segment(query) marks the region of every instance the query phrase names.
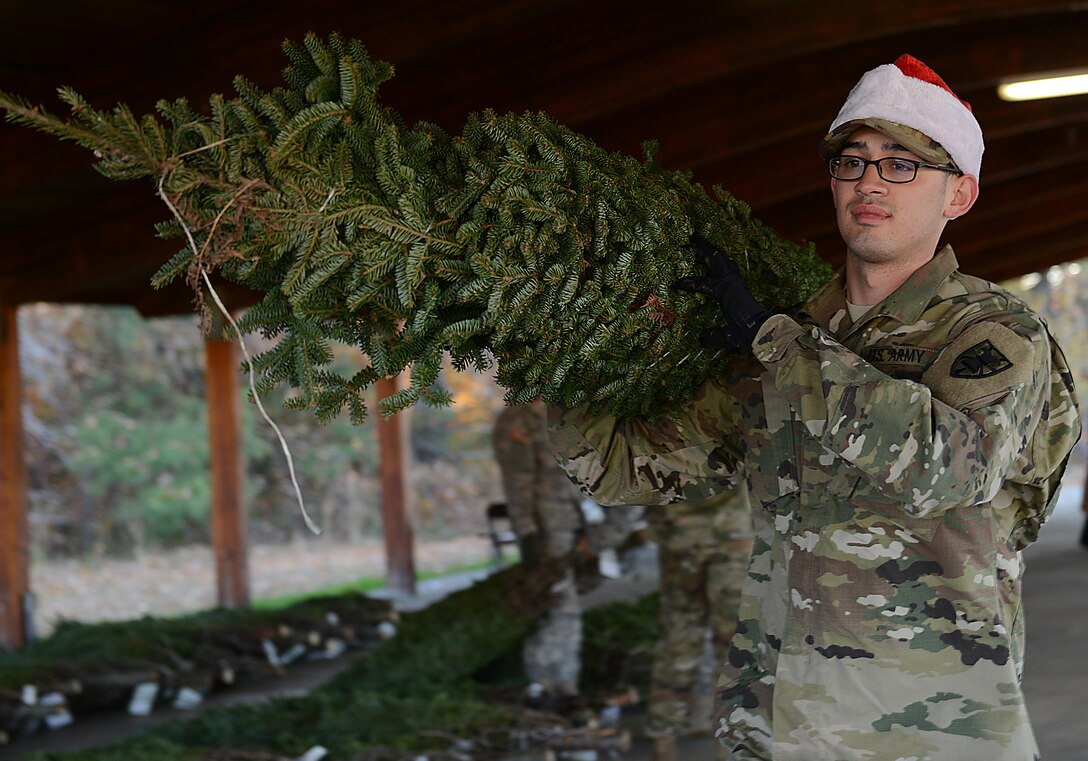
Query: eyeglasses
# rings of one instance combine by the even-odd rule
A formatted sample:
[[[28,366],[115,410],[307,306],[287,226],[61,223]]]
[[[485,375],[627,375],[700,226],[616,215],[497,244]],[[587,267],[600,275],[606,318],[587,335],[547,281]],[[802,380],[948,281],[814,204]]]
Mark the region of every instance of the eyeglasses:
[[[908,183],[916,179],[918,168],[928,168],[962,175],[963,172],[953,167],[939,165],[898,157],[886,157],[875,160],[868,160],[854,155],[842,155],[828,160],[828,168],[832,177],[839,180],[851,181],[861,179],[869,165],[875,165],[880,178],[890,183]]]

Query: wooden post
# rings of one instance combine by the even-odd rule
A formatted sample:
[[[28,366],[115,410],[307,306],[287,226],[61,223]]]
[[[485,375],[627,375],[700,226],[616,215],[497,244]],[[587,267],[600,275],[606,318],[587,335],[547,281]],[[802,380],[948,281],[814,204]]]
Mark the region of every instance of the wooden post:
[[[206,374],[206,393],[208,412],[212,490],[211,532],[216,569],[218,606],[229,608],[247,607],[250,601],[247,561],[247,515],[244,493],[245,460],[241,428],[240,373],[240,352],[235,341],[215,339],[223,333],[216,324],[205,344]]]
[[[404,413],[399,413],[388,419],[378,415],[378,436],[380,455],[380,473],[383,531],[386,554],[386,584],[389,589],[406,594],[414,595],[416,591],[413,542],[413,534],[407,511],[409,495],[407,476],[407,453],[408,437],[405,429],[408,416]],[[377,396],[383,398],[392,395],[399,389],[397,377],[378,380],[376,384]]]
[[[28,525],[26,492],[27,486],[22,417],[22,393],[18,346],[17,305],[0,304],[0,648],[17,648],[27,643],[30,633],[27,605],[29,597]]]

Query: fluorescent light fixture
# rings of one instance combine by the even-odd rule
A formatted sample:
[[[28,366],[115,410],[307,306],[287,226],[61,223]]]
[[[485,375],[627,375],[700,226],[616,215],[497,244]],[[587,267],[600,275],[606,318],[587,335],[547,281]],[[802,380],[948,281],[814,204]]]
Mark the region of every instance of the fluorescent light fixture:
[[[1029,79],[1008,80],[998,86],[998,96],[1004,101],[1020,101],[1088,94],[1088,71],[1084,70],[1046,73],[1038,74]]]

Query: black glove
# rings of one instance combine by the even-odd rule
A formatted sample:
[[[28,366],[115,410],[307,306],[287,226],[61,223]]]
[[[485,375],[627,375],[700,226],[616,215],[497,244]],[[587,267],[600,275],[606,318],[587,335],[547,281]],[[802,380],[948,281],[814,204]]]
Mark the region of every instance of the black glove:
[[[676,280],[675,287],[683,290],[710,295],[717,299],[725,317],[725,325],[700,335],[700,343],[707,348],[727,348],[751,354],[753,341],[762,324],[773,315],[753,297],[740,274],[738,267],[717,245],[700,236],[692,234],[691,245],[703,262],[707,272],[705,276],[692,276]]]

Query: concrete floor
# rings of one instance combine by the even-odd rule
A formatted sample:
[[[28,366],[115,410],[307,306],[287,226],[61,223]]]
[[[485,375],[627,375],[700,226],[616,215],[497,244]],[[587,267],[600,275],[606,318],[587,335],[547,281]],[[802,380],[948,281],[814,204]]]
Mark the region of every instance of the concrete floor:
[[[1025,552],[1027,568],[1024,578],[1024,601],[1027,629],[1024,684],[1027,702],[1043,761],[1086,761],[1088,757],[1088,549],[1078,543],[1085,519],[1080,510],[1083,488],[1067,487],[1053,518],[1043,529],[1039,541]]]
[[[1085,727],[1088,716],[1088,549],[1078,543],[1085,519],[1081,509],[1084,475],[1071,473],[1055,514],[1044,528],[1038,542],[1024,553],[1028,568],[1024,581],[1024,602],[1027,619],[1027,645],[1024,686],[1043,761],[1088,761],[1088,744]],[[124,715],[82,720],[63,729],[26,738],[0,750],[0,761],[22,759],[37,751],[59,752],[77,750],[133,735],[158,722],[178,718],[178,711],[164,711],[142,719]],[[287,676],[214,696],[205,707],[241,702],[257,702],[277,697],[303,694],[346,668],[350,661],[346,658],[293,669]],[[647,593],[656,586],[655,564],[642,557],[629,564],[624,576],[598,587],[583,600],[587,607]],[[458,588],[472,584],[480,573],[422,583],[413,598],[394,598],[398,608],[408,610],[422,607]],[[651,743],[639,733],[641,715],[635,712],[625,717],[624,724],[632,729],[635,741],[631,750],[622,756],[622,761],[651,761]],[[708,737],[681,741],[681,761],[713,761],[714,741]]]

